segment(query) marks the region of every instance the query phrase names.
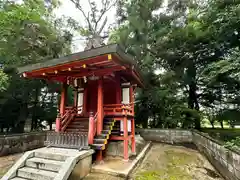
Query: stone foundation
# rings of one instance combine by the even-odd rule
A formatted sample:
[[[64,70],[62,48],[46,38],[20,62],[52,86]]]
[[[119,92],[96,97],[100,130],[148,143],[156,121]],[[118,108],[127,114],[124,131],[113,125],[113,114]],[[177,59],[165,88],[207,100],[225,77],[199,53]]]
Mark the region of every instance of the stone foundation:
[[[46,137],[46,133],[44,132],[33,132],[31,133],[16,134],[10,135],[1,135],[0,138],[0,156],[5,156],[11,154],[17,153],[21,153],[26,151],[38,148],[44,146],[44,142]]]
[[[123,145],[123,141],[112,141],[107,145],[106,154],[108,156],[113,156],[124,157],[124,155],[123,150],[124,152]],[[136,154],[132,154],[131,147],[132,149],[131,141],[129,141],[128,152],[129,152],[129,156],[135,155],[139,153],[146,144],[146,142],[140,135],[136,135],[135,137],[136,147]]]
[[[92,157],[93,151],[88,151],[91,153],[88,153],[80,158],[80,159],[75,166],[71,173],[69,178],[67,179],[70,180],[77,180],[82,179],[90,173],[92,165]]]

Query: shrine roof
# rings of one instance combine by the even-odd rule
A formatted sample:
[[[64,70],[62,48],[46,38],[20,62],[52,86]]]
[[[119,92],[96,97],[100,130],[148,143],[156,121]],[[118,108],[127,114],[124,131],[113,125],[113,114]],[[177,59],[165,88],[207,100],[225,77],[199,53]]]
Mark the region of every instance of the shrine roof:
[[[56,81],[65,82],[69,77],[73,78],[77,78],[93,76],[103,76],[110,75],[114,72],[118,73],[130,81],[136,83],[142,87],[144,86],[143,79],[140,71],[137,66],[136,62],[131,55],[125,53],[124,49],[117,44],[111,44],[76,53],[71,54],[66,56],[50,60],[47,60],[39,63],[33,64],[18,68],[18,72],[25,77],[45,79]]]
[[[109,44],[111,45],[106,45],[101,47],[83,51],[81,52],[75,53],[62,57],[54,59],[48,60],[34,64],[32,64],[21,67],[18,68],[18,72],[21,73],[28,72],[44,68],[46,68],[61,65],[68,64],[72,62],[78,61],[85,61],[88,59],[99,56],[107,54],[116,54],[121,57],[118,59],[124,64],[134,65],[136,68],[136,63],[130,55],[125,53],[122,47],[119,46],[121,45],[115,44]]]

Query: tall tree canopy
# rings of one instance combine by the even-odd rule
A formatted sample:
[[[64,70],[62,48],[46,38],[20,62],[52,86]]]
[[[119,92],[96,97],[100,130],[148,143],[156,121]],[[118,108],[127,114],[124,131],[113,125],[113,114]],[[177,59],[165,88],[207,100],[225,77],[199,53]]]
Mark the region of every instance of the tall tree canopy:
[[[43,120],[47,120],[50,125],[56,116],[56,110],[57,106],[55,98],[56,84],[48,82],[36,80],[29,80],[21,78],[17,74],[15,67],[21,66],[27,64],[41,62],[50,58],[55,58],[70,53],[72,34],[64,27],[68,27],[69,23],[74,24],[68,18],[56,18],[53,14],[53,10],[58,7],[59,1],[26,0],[24,2],[18,3],[7,1],[0,1],[0,37],[1,41],[0,52],[1,67],[0,74],[0,86],[0,126],[2,131],[22,132],[26,119],[32,119],[32,129],[38,128]],[[47,87],[47,89],[43,93],[42,89]],[[50,96],[49,100],[45,99]]]
[[[112,34],[110,41],[123,43],[128,49],[128,52],[132,54],[136,59],[140,67],[145,73],[150,75],[155,81],[148,80],[150,87],[140,93],[139,113],[143,112],[144,116],[139,116],[141,121],[146,121],[150,118],[160,123],[154,123],[163,126],[167,121],[170,128],[173,122],[177,126],[187,127],[185,125],[194,122],[194,127],[200,129],[200,122],[202,114],[213,108],[217,110],[217,115],[228,109],[240,110],[237,101],[239,92],[238,87],[239,81],[237,73],[238,57],[235,48],[239,46],[239,1],[226,1],[214,0],[192,1],[180,1],[172,0],[167,2],[154,0],[148,1],[139,0],[137,1],[120,1],[118,10],[120,23],[118,27]],[[167,81],[163,81],[162,77],[169,75],[170,71],[173,75],[171,79],[174,83]],[[154,107],[161,108],[156,112],[161,112],[161,115],[156,114]],[[228,119],[225,115],[225,120],[231,119],[238,120],[230,117],[231,113],[228,113]],[[160,69],[160,75],[150,73]],[[154,97],[160,101],[154,102],[148,97]],[[168,93],[160,87],[166,86]],[[172,88],[178,91],[173,91],[175,95],[170,93]],[[142,110],[144,104],[146,106],[145,111]],[[174,117],[177,113],[177,122]],[[165,100],[161,99],[166,94]],[[180,119],[185,120],[179,123]],[[172,108],[177,106],[177,110]],[[151,108],[147,104],[151,104]],[[163,112],[159,110],[163,108]],[[166,99],[169,104],[166,104]]]
[[[239,122],[238,115],[240,111],[239,94],[240,85],[239,66],[240,60],[239,56],[240,24],[240,0],[192,0],[188,1],[182,0],[129,0],[120,0],[116,1],[102,0],[102,8],[98,9],[96,3],[92,0],[87,1],[90,8],[89,12],[84,10],[79,0],[70,0],[83,15],[86,26],[80,26],[71,18],[54,18],[53,11],[59,6],[59,1],[26,0],[21,3],[17,3],[1,0],[0,5],[0,91],[0,121],[1,131],[23,131],[23,125],[29,117],[32,121],[32,129],[37,129],[43,120],[47,120],[51,126],[56,115],[57,105],[56,89],[58,85],[45,81],[25,80],[16,75],[15,69],[10,67],[37,62],[42,62],[46,59],[54,58],[69,53],[72,41],[71,29],[77,31],[87,39],[98,38],[101,45],[103,38],[108,37],[109,43],[116,42],[124,45],[129,53],[134,56],[145,77],[146,87],[137,91],[136,106],[136,119],[138,124],[144,127],[176,128],[178,127],[199,129],[203,118],[207,117],[212,125],[217,121],[223,126],[223,121],[227,121],[232,127]],[[108,34],[103,32],[107,19],[106,12],[117,4],[117,14],[115,26],[109,28]],[[92,46],[93,42],[88,41],[88,45]]]

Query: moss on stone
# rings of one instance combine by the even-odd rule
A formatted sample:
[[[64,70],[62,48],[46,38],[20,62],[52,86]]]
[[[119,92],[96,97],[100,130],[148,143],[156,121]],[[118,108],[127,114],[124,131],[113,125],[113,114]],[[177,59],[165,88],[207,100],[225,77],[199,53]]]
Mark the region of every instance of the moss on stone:
[[[183,152],[180,152],[172,150],[168,150],[166,151],[165,152],[165,157],[167,161],[165,162],[167,162],[166,166],[156,170],[150,171],[139,172],[135,177],[136,180],[179,180],[179,179],[183,180],[187,180],[191,179],[191,174],[190,176],[186,170],[188,164],[189,165],[193,162],[197,160],[197,157]],[[155,169],[156,169],[156,167],[152,167]]]

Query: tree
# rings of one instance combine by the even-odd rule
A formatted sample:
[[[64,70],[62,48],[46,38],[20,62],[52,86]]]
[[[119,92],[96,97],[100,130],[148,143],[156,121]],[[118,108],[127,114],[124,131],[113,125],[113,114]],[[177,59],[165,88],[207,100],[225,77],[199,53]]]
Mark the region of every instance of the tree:
[[[89,49],[93,47],[97,47],[103,45],[104,43],[104,38],[108,37],[108,32],[102,30],[107,27],[106,26],[108,19],[106,15],[106,14],[112,7],[116,5],[117,1],[118,0],[101,0],[101,7],[98,7],[95,1],[89,0],[87,0],[88,4],[90,8],[90,11],[88,12],[85,11],[80,2],[80,0],[71,0],[75,5],[77,9],[81,12],[84,18],[86,25],[86,26],[79,27],[79,31],[81,36],[85,37],[87,40],[86,45],[86,49]]]
[[[63,24],[74,23],[63,18],[57,19],[53,16],[52,11],[58,6],[58,1],[47,2],[40,0],[27,0],[19,4],[7,1],[1,1],[0,22],[0,35],[1,43],[0,54],[1,64],[4,65],[4,71],[8,76],[8,87],[5,91],[1,93],[0,114],[0,120],[1,132],[23,132],[24,125],[27,118],[32,118],[32,129],[37,129],[43,120],[47,120],[48,122],[52,122],[57,113],[55,108],[57,105],[55,101],[51,103],[52,108],[46,105],[48,100],[39,101],[40,98],[44,99],[47,93],[43,94],[40,91],[47,86],[50,89],[55,86],[44,81],[25,79],[18,76],[15,67],[38,62],[42,62],[47,59],[51,58],[55,58],[70,52],[70,50],[72,35],[68,30],[63,28]],[[50,118],[47,113],[44,113],[46,109],[52,109],[52,114]],[[50,93],[54,96],[57,94]]]
[[[8,83],[8,76],[3,72],[4,71],[0,69],[0,92],[4,91],[5,90],[6,90]]]
[[[221,1],[217,0],[201,1],[169,1],[167,6],[163,7],[162,1],[140,1],[121,1],[120,5],[120,17],[121,21],[119,26],[112,34],[111,40],[119,42],[125,45],[127,49],[136,59],[141,69],[146,72],[151,72],[155,70],[159,67],[163,68],[166,72],[173,71],[177,77],[177,82],[182,85],[178,87],[183,97],[188,97],[184,99],[183,106],[180,106],[181,112],[195,112],[185,114],[185,120],[195,118],[195,128],[200,129],[200,120],[199,116],[201,107],[211,108],[222,107],[218,109],[229,109],[229,105],[233,103],[231,96],[237,99],[239,93],[237,89],[239,80],[230,76],[220,76],[214,81],[209,81],[209,76],[205,72],[208,66],[219,64],[228,64],[225,60],[221,62],[219,60],[229,55],[231,49],[239,46],[239,22],[238,1]],[[229,64],[228,69],[223,66],[226,71],[230,72],[237,67],[237,63],[233,57],[232,61],[235,65]],[[215,68],[211,73],[216,73],[218,68]],[[155,102],[157,106],[164,102]],[[154,89],[160,89],[158,84]],[[168,111],[167,105],[164,111]],[[185,109],[187,103],[188,108]]]

